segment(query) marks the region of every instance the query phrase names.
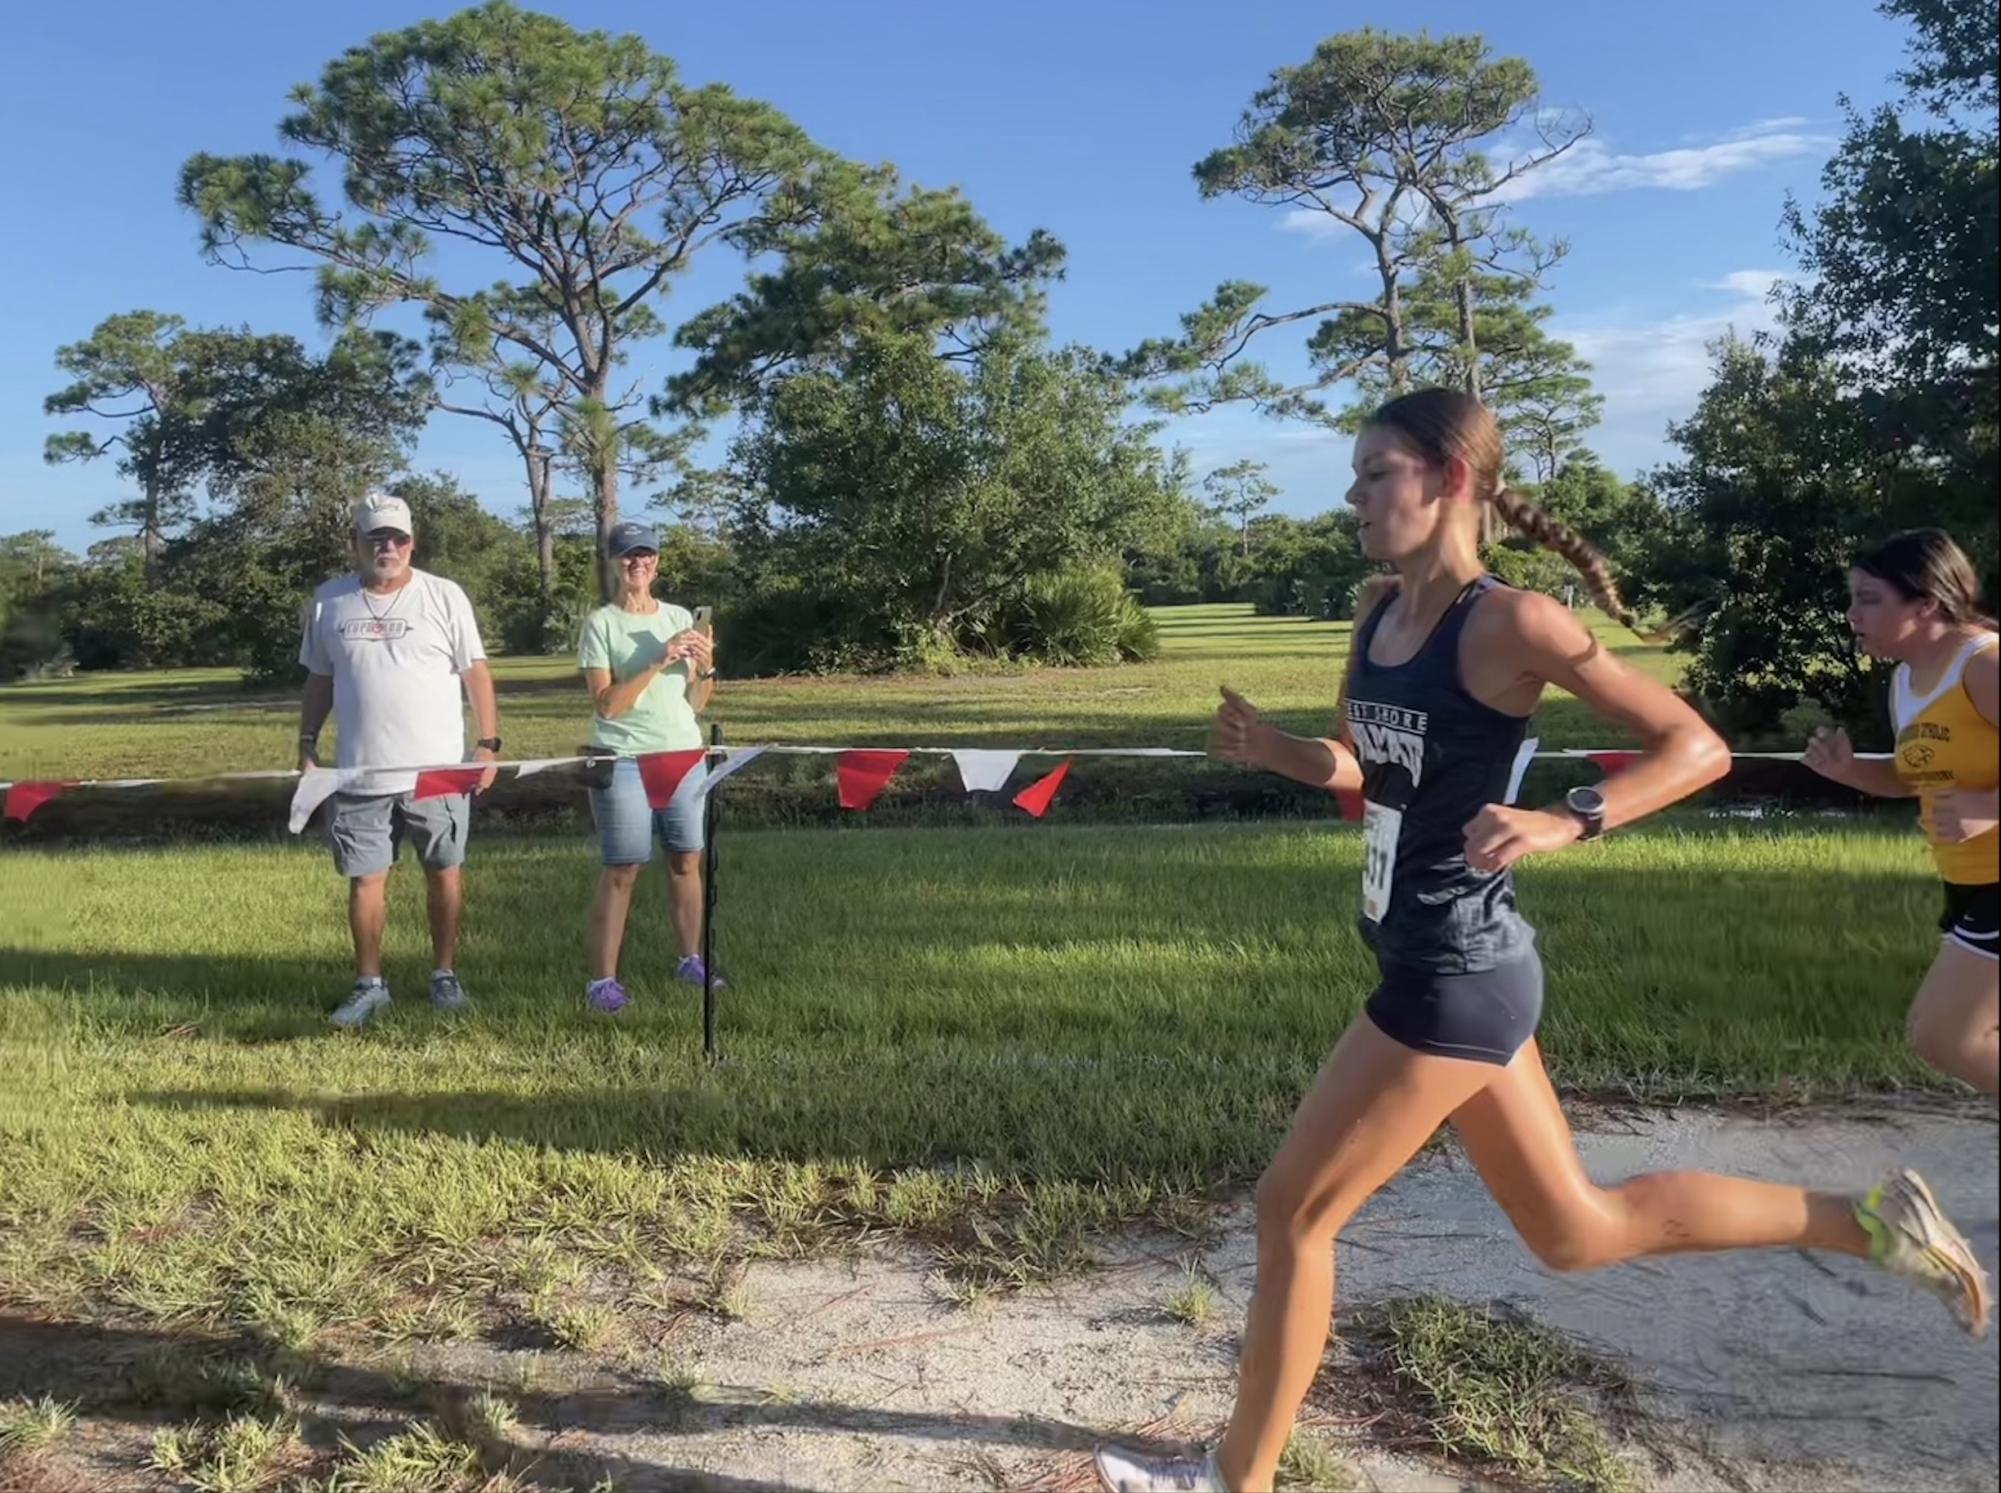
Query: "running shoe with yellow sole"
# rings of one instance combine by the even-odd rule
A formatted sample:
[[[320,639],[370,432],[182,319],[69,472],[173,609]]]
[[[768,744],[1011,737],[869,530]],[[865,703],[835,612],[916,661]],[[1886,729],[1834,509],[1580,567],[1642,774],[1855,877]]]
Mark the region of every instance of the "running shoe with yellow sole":
[[[1967,1241],[1947,1218],[1924,1180],[1916,1172],[1902,1167],[1856,1205],[1856,1218],[1870,1238],[1872,1261],[1892,1273],[1904,1276],[1943,1300],[1960,1326],[1976,1339],[1986,1335],[1992,1300],[1985,1272]]]

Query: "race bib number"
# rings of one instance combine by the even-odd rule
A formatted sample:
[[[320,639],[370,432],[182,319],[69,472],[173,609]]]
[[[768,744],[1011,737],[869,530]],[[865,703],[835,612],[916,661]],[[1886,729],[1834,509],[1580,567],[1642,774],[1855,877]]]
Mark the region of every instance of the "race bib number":
[[[1380,923],[1388,911],[1393,885],[1394,869],[1402,816],[1401,812],[1371,801],[1364,804],[1363,916],[1370,921]]]

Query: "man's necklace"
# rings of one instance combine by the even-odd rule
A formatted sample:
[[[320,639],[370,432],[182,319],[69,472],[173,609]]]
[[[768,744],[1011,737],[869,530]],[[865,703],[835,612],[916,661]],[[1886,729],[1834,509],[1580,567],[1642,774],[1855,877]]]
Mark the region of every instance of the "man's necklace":
[[[403,595],[410,587],[407,579],[404,584],[398,587],[394,594],[394,598],[383,612],[378,613],[373,606],[368,589],[364,586],[361,590],[365,606],[370,612],[372,619],[378,622],[385,620],[399,606]]]

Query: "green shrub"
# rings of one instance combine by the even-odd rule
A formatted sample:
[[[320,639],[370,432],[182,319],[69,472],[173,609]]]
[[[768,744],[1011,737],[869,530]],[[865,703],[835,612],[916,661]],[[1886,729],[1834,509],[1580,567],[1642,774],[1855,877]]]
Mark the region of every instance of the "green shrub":
[[[893,666],[900,661],[899,640],[889,635],[879,619],[864,617],[856,607],[842,598],[825,595],[797,581],[769,584],[752,596],[719,605],[715,614],[719,670],[731,677],[764,677],[790,673],[846,672],[869,673]]]
[[[1145,662],[1157,659],[1163,649],[1155,616],[1135,596],[1127,592],[1123,597],[1122,615],[1118,641],[1119,656],[1126,662]]]
[[[1118,570],[1104,567],[1076,567],[1029,579],[1025,586],[1011,633],[1016,651],[1044,663],[1064,667],[1101,666],[1156,657],[1161,649],[1152,617],[1130,592]]]

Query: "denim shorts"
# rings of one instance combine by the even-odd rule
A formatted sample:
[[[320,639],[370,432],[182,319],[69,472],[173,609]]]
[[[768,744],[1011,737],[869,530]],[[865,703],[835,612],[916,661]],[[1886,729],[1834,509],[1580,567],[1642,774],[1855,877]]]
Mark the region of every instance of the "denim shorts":
[[[351,878],[383,874],[392,868],[406,839],[425,870],[439,871],[457,868],[464,862],[470,817],[470,797],[464,793],[417,800],[411,792],[397,794],[362,796],[335,794],[324,822],[326,835],[339,874]]]
[[[696,853],[704,848],[703,801],[695,797],[706,776],[705,764],[698,761],[679,785],[667,808],[656,811],[651,809],[636,758],[619,758],[614,763],[609,788],[590,790],[591,811],[599,833],[602,863],[607,866],[645,864],[653,858],[655,838],[671,852]]]

